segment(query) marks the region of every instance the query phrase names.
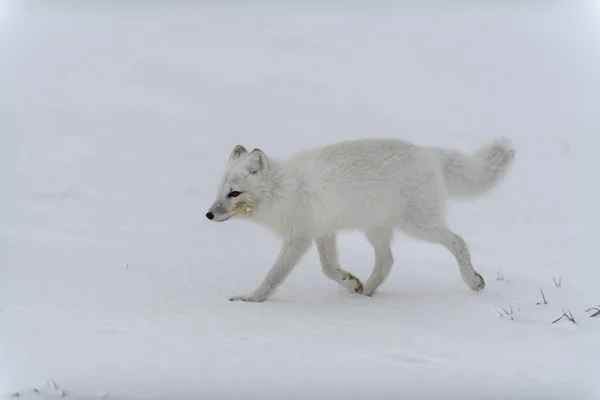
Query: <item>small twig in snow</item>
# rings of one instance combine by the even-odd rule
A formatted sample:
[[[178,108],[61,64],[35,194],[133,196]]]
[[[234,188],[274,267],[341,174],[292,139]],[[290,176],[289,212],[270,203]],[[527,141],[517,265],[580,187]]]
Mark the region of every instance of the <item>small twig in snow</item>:
[[[33,391],[34,393],[39,394],[40,393],[38,389],[36,388],[34,388]]]
[[[59,388],[55,381],[54,380],[50,381],[52,382],[54,389],[58,389]]]
[[[129,263],[127,262],[126,261],[125,269],[128,269],[129,267]]]
[[[537,305],[546,304],[548,304],[547,302],[543,291],[541,287],[540,290],[542,296],[543,302],[539,302],[535,304]]]
[[[66,391],[64,390],[62,390],[61,395],[61,397],[66,397],[67,395]]]
[[[566,316],[563,312],[563,315],[562,315],[558,318],[556,320],[552,321],[552,325],[553,324],[559,321],[564,317]]]
[[[553,278],[554,283],[557,288],[561,288],[562,282],[562,277],[560,276],[558,277],[558,281],[553,275],[552,279]]]
[[[564,313],[559,317],[551,323],[553,324],[559,321],[563,318],[567,318],[570,321],[575,324],[577,324],[570,310],[568,315],[564,310],[560,310]]]
[[[20,393],[18,392],[14,392],[16,393],[13,393],[9,396],[12,397],[20,397]]]
[[[597,307],[593,307],[586,310],[586,312],[591,312],[589,311],[595,310],[595,312],[588,316],[591,317],[595,317],[599,315],[600,315],[600,305]]]

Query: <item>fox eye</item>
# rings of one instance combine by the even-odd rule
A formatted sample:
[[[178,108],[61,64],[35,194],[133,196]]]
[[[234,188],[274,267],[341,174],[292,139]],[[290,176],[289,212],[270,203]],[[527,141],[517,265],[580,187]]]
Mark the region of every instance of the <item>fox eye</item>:
[[[230,198],[238,197],[241,193],[242,192],[237,191],[233,191],[229,193],[228,196]]]

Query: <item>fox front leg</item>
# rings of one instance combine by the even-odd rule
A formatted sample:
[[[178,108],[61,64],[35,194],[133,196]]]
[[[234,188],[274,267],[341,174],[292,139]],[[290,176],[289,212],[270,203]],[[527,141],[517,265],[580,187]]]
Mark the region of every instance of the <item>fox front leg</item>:
[[[276,261],[259,287],[249,295],[235,296],[228,299],[231,301],[261,302],[267,299],[272,292],[278,287],[289,274],[293,268],[299,261],[309,248],[312,242],[309,238],[303,235],[291,235],[286,238],[283,243],[280,252]]]

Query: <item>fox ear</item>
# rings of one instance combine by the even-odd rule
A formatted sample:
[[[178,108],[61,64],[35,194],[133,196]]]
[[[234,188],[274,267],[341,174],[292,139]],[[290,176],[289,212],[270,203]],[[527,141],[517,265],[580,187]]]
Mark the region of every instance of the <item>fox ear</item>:
[[[253,174],[266,169],[269,167],[269,163],[268,159],[266,155],[262,150],[258,149],[254,149],[250,154],[248,167],[249,171]]]
[[[248,153],[245,147],[241,145],[236,145],[238,146],[235,146],[230,155],[229,159],[230,161],[238,158],[244,154]]]

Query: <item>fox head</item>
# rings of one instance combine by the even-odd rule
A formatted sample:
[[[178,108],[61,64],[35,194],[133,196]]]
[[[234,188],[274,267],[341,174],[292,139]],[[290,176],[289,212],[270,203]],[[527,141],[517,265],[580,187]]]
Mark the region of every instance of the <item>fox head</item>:
[[[237,145],[230,154],[226,169],[219,186],[216,200],[207,212],[206,217],[211,220],[222,222],[234,217],[250,217],[256,214],[259,210],[263,201],[271,193],[270,172],[271,166],[265,153],[258,148],[249,153],[244,146]]]

